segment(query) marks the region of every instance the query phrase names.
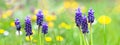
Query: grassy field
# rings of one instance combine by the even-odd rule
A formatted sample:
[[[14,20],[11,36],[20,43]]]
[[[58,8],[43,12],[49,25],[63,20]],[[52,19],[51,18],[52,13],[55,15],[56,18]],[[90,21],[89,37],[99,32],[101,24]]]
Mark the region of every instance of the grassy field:
[[[0,45],[81,45],[80,40],[83,40],[81,39],[80,38],[80,32],[78,28],[75,23],[75,11],[77,8],[81,8],[83,14],[88,15],[88,11],[90,7],[91,8],[93,9],[95,13],[94,12],[95,20],[93,24],[92,23],[93,37],[93,45],[120,45],[120,34],[119,36],[120,28],[119,30],[120,24],[120,1],[118,0],[66,0],[68,1],[62,0],[9,0],[11,1],[0,0]],[[48,32],[45,36],[42,34],[41,33],[42,39],[42,44],[40,44],[40,42],[38,34],[38,30],[36,22],[36,14],[37,14],[39,9],[41,9],[44,15],[44,19],[46,23],[47,22],[49,29],[48,27]],[[27,35],[26,37],[25,26],[25,18],[26,16],[30,16],[32,25],[32,29],[33,35],[31,35],[31,41]],[[20,19],[20,22],[22,27],[21,31],[20,36],[19,36],[15,26],[14,21],[16,18]],[[85,34],[87,35],[88,42],[90,42],[90,30],[89,33]],[[90,29],[89,27],[88,30]],[[90,43],[89,45],[91,45]]]

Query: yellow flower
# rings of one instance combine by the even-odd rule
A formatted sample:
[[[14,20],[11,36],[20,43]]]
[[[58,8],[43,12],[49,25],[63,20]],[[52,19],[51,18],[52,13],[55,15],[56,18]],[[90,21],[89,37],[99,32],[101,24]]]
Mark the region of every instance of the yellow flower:
[[[36,15],[38,13],[39,9],[35,9],[37,10],[34,10],[34,14]]]
[[[52,22],[48,22],[48,27],[53,28],[54,27],[54,23]]]
[[[7,16],[11,16],[13,12],[12,10],[7,10],[9,11],[6,11]]]
[[[4,14],[3,12],[2,17],[4,19],[6,19],[8,17],[5,12]]]
[[[64,4],[65,9],[66,8],[70,8],[71,2],[69,1],[65,1]]]
[[[45,41],[47,42],[51,42],[52,40],[52,38],[50,37],[45,37]]]
[[[63,37],[61,36],[57,36],[56,39],[58,41],[63,41]]]
[[[11,21],[10,26],[15,27],[15,23],[13,21],[12,23]]]
[[[35,39],[32,41],[35,43],[38,41]]]
[[[4,29],[0,29],[0,34],[2,34],[6,31]]]
[[[32,36],[28,37],[30,36],[26,36],[26,41],[29,41],[33,39],[33,37]]]
[[[67,24],[65,27],[65,29],[71,29],[71,26]]]
[[[11,10],[9,10],[7,11],[2,14],[2,18],[6,19],[8,17],[12,15],[13,11]]]
[[[73,1],[71,3],[71,8],[75,9],[78,8],[79,4],[77,3],[79,2]]]
[[[49,14],[48,10],[44,9],[42,10],[44,15],[48,15]]]
[[[56,20],[56,16],[54,15],[46,15],[45,20],[49,22],[52,21]]]
[[[102,24],[109,24],[111,22],[111,18],[107,16],[103,15],[99,17],[98,22]]]
[[[62,22],[59,26],[59,28],[65,28],[67,24],[64,22]]]
[[[37,17],[36,15],[32,15],[32,20],[35,21],[36,21]]]

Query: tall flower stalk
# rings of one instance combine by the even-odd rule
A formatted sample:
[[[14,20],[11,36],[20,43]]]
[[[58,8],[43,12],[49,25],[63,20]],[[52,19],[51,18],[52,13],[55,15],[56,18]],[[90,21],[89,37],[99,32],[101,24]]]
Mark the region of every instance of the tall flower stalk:
[[[80,45],[83,45],[82,42],[83,44],[82,39],[83,36],[81,28],[82,22],[82,17],[83,19],[82,14],[82,13],[79,7],[76,11],[75,16],[75,22],[77,27],[79,28],[80,32],[80,37],[79,35],[80,41]]]
[[[90,23],[90,44],[93,45],[92,32],[92,24],[94,21],[94,13],[93,9],[89,9],[88,14],[88,23]]]
[[[44,35],[43,39],[44,37],[45,39],[45,34],[49,33],[48,32],[48,27],[47,23],[44,22],[42,25],[42,32]],[[43,40],[43,45],[44,45],[44,41]]]
[[[87,43],[84,45],[89,45],[86,34],[86,33],[90,32],[88,30],[88,25],[86,16],[84,15],[81,27],[82,31],[82,32],[84,35],[84,41]]]
[[[21,45],[21,41],[20,34],[21,26],[20,22],[18,18],[16,18],[15,21],[16,30],[17,30],[19,37],[20,40],[19,41]]]
[[[31,37],[30,36],[34,33],[32,31],[32,27],[30,17],[27,16],[25,20],[25,28],[26,36],[29,36],[29,39],[31,42]]]
[[[43,21],[43,14],[41,10],[39,10],[37,14],[36,13],[37,18],[36,22],[38,26],[38,36],[40,40],[40,44],[42,44],[41,34],[41,30],[40,29],[42,25]],[[40,35],[39,36],[39,34],[40,34]]]
[[[21,27],[19,19],[16,18],[15,21],[15,25],[19,35],[20,37],[20,33]]]

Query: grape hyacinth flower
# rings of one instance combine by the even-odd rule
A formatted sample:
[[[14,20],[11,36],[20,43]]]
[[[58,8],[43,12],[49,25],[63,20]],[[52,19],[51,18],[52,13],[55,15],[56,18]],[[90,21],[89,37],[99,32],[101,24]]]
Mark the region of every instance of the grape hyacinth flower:
[[[43,20],[43,14],[41,10],[39,10],[37,14],[36,13],[37,18],[36,22],[38,26],[38,35],[40,31],[40,26],[42,26]]]
[[[43,34],[47,34],[48,32],[48,27],[47,23],[44,22],[42,25],[42,32]]]
[[[89,9],[88,14],[88,23],[90,23],[90,32],[91,42],[90,40],[91,45],[92,45],[92,41],[93,43],[92,38],[92,24],[94,21],[94,13],[93,9]]]
[[[20,36],[20,34],[21,27],[19,19],[16,18],[15,21],[15,25],[17,30]]]
[[[82,29],[83,34],[84,33],[88,33],[89,32],[88,29],[88,25],[87,20],[85,15],[83,18],[83,19],[81,27]]]
[[[33,34],[32,31],[32,29],[30,17],[27,16],[25,20],[25,26],[26,36],[29,36]]]
[[[76,11],[75,16],[75,20],[76,26],[79,28],[80,34],[79,38],[80,36],[80,45],[84,45],[82,43],[82,38],[83,36],[81,28],[82,24],[82,19],[83,21],[82,17],[83,19],[82,14],[82,13],[80,9],[79,7]]]
[[[88,23],[93,23],[94,21],[94,13],[93,9],[89,9],[88,14]]]
[[[41,26],[43,21],[43,14],[41,10],[38,10],[40,11],[36,14],[37,18],[37,22],[36,20],[37,25]]]
[[[79,7],[76,11],[75,16],[75,18],[76,26],[80,27],[82,23],[82,17],[83,19],[82,14],[82,13]]]

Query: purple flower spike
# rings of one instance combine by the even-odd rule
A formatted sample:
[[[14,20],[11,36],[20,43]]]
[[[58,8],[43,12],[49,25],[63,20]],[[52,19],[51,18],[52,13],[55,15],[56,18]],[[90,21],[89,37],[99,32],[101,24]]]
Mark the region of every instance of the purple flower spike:
[[[88,14],[88,23],[93,23],[94,21],[94,13],[93,9],[89,9]]]
[[[82,17],[83,19],[82,14],[82,13],[79,7],[76,11],[75,16],[75,20],[76,24],[78,27],[81,26],[82,22]]]
[[[48,32],[48,27],[47,23],[44,22],[42,25],[42,33],[47,34]]]
[[[20,31],[21,27],[19,19],[15,19],[15,23],[16,27],[17,30]]]
[[[41,26],[43,22],[43,14],[41,10],[38,10],[40,11],[36,14],[37,18],[37,22],[36,20],[37,25]]]
[[[88,29],[88,25],[87,21],[86,16],[83,17],[82,26],[82,32],[84,33],[88,33],[89,32]]]
[[[29,36],[33,34],[32,31],[32,29],[30,17],[27,16],[25,20],[25,26],[26,36]]]

